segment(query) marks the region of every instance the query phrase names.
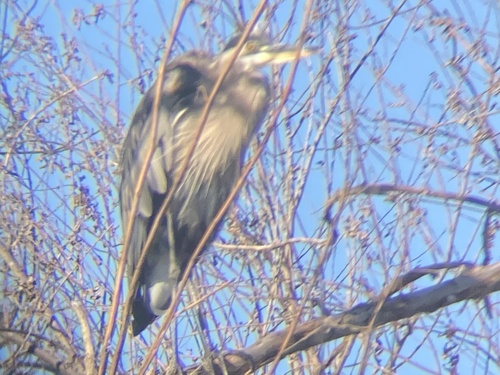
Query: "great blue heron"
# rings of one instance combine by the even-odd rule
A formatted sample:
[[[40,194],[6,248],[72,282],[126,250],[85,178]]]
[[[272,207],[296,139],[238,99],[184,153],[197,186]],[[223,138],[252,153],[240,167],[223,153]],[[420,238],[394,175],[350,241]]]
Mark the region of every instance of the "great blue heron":
[[[140,284],[132,310],[134,336],[141,332],[169,307],[172,296],[189,260],[202,236],[228,196],[240,174],[242,158],[255,131],[265,118],[269,104],[270,89],[267,77],[258,69],[268,64],[289,62],[297,56],[296,48],[269,45],[261,38],[251,37],[247,41],[220,88],[211,107],[207,120],[183,178],[176,190],[149,249],[140,276]],[[138,208],[133,224],[127,259],[127,274],[130,279],[134,272],[152,223],[185,159],[200,126],[200,119],[206,102],[218,77],[224,72],[238,42],[238,37],[230,41],[224,51],[215,57],[199,52],[189,52],[175,59],[166,67],[158,114],[158,128],[153,157],[140,195]],[[122,220],[125,228],[128,222],[135,188],[148,151],[156,84],[154,84],[139,104],[133,117],[129,131],[123,146],[120,197]],[[299,56],[308,56],[311,50],[302,50]]]

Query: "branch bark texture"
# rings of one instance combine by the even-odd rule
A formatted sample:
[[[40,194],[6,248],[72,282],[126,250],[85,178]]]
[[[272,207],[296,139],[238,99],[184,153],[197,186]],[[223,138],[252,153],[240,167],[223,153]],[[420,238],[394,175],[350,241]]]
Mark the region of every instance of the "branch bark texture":
[[[389,298],[382,302],[376,301],[360,304],[343,313],[317,318],[305,323],[298,325],[292,335],[288,345],[281,357],[321,344],[340,338],[362,332],[370,327],[377,327],[387,323],[407,318],[424,313],[431,313],[437,310],[456,303],[472,299],[480,299],[493,292],[500,290],[500,262],[496,264],[466,268],[459,276],[436,285],[413,292]],[[279,351],[282,343],[288,332],[284,330],[268,334],[252,345],[240,351],[224,352],[214,356],[212,366],[217,374],[239,374],[250,373],[272,361]],[[198,366],[186,369],[185,374],[209,374],[206,370]]]

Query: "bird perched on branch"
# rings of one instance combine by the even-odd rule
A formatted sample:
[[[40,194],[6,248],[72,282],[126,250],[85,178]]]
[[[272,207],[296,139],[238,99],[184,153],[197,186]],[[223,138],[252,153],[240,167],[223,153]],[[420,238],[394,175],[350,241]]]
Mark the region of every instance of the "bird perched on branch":
[[[156,84],[146,93],[136,110],[123,146],[121,165],[122,169],[120,192],[121,215],[124,228],[133,220],[132,231],[127,251],[127,274],[130,281],[142,252],[148,251],[140,275],[139,286],[132,309],[133,320],[132,325],[134,337],[140,333],[169,307],[177,285],[199,241],[230,193],[240,175],[242,159],[253,134],[266,117],[270,99],[270,89],[267,77],[259,69],[265,65],[291,62],[297,55],[297,48],[271,45],[259,37],[249,37],[217,93],[187,166],[148,249],[144,245],[156,216],[169,192],[175,178],[179,174],[199,129],[205,105],[219,76],[226,70],[239,40],[239,36],[230,41],[223,52],[216,57],[195,51],[180,56],[167,65],[162,82],[158,113],[158,125],[153,154],[139,198],[138,208],[134,218],[130,217],[134,193],[151,144],[150,139]],[[312,51],[303,49],[299,57],[308,56]]]

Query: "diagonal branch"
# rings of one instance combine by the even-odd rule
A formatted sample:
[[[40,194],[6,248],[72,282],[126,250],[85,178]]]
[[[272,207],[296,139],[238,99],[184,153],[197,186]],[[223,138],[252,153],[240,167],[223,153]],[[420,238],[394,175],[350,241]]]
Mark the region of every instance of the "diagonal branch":
[[[490,200],[480,197],[469,195],[463,195],[459,193],[453,193],[442,191],[431,190],[426,188],[419,188],[410,186],[379,183],[381,184],[366,184],[340,190],[336,193],[327,201],[326,207],[328,211],[333,204],[339,201],[341,197],[348,195],[349,196],[355,196],[360,194],[375,195],[387,195],[390,193],[398,193],[418,195],[433,198],[453,201],[475,205],[488,209],[491,214],[496,214],[500,213],[500,202],[497,200]]]
[[[480,299],[493,292],[500,291],[500,263],[483,266],[466,267],[460,275],[453,279],[411,293],[399,295],[388,299],[380,305],[379,300],[360,304],[345,312],[317,318],[297,326],[291,336],[288,330],[284,330],[268,334],[252,345],[239,351],[227,351],[213,358],[213,367],[217,374],[242,374],[251,372],[271,362],[280,351],[281,346],[286,337],[290,336],[287,346],[281,354],[281,358],[296,352],[343,337],[360,333],[368,327],[376,327],[391,322],[411,317],[423,313],[430,313],[452,304],[471,299]],[[197,366],[188,368],[183,374],[209,374],[205,370]]]

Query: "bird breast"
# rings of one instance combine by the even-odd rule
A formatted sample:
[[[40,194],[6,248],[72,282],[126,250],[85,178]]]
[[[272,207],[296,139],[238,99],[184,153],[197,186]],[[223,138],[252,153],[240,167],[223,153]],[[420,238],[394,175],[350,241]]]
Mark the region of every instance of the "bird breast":
[[[179,210],[179,216],[210,222],[226,198],[240,174],[241,160],[253,133],[263,120],[268,107],[269,95],[269,87],[266,79],[261,75],[256,76],[247,74],[232,80],[226,80],[217,95],[210,109],[209,114],[191,158],[190,162],[177,191],[178,201],[183,203]],[[178,174],[199,130],[203,108],[195,112],[187,111],[182,114],[174,133],[174,151],[175,169]],[[210,92],[211,87],[206,87],[206,92]],[[203,206],[204,210],[199,210],[199,205]],[[198,211],[188,215],[188,211]],[[201,214],[207,217],[195,217]]]

